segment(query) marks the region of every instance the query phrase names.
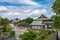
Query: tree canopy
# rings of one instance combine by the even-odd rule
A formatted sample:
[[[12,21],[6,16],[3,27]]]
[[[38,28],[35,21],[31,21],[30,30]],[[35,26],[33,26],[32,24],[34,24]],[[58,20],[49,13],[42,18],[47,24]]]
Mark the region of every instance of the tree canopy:
[[[12,21],[13,20],[9,20],[6,18],[4,19],[0,17],[0,25],[4,27],[2,28],[3,32],[4,36],[5,35],[9,34],[14,36],[15,35],[15,31],[13,31],[11,25],[9,25]]]
[[[60,29],[60,0],[55,0],[55,2],[53,4],[52,9],[56,14],[53,19],[53,27],[59,29]]]
[[[0,25],[4,26],[9,24],[10,22],[11,24],[11,20],[8,20],[6,17],[5,19],[1,18],[0,19]]]
[[[52,7],[53,11],[57,14],[60,14],[60,0],[55,0],[55,2],[54,2]]]

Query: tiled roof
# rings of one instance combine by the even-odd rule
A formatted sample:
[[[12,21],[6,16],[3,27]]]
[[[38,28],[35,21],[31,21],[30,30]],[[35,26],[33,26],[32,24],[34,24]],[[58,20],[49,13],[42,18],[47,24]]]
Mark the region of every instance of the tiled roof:
[[[43,25],[42,22],[43,21],[34,21],[29,25]]]
[[[51,20],[47,18],[41,18],[39,19],[33,19],[35,20],[40,21],[47,20]]]

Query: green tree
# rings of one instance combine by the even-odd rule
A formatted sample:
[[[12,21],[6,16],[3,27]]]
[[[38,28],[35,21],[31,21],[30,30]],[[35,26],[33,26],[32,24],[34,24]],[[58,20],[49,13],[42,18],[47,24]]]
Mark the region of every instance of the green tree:
[[[0,24],[1,26],[1,22],[2,18],[0,16]]]
[[[16,23],[17,25],[22,26],[28,25],[33,22],[33,19],[31,18],[27,18],[22,20],[21,20]]]
[[[54,18],[53,19],[53,27],[59,29],[60,29],[60,0],[55,0],[55,2],[53,4],[52,9],[56,14]]]
[[[52,7],[53,11],[57,14],[60,14],[60,0],[55,0],[55,2],[54,2]]]
[[[5,26],[9,24],[10,22],[11,21],[5,18],[4,20],[2,17],[0,24],[0,25]]]
[[[9,20],[6,18],[4,19],[0,17],[0,25],[4,27],[0,28],[2,31],[3,29],[3,33],[6,37],[8,33],[9,34],[12,36],[15,36],[15,31],[13,31],[11,25],[9,25],[12,21],[13,20]]]
[[[11,37],[14,37],[15,35],[15,31],[13,31],[11,26],[10,25],[6,25],[3,30],[4,30],[3,34],[5,35],[10,34]]]
[[[32,23],[33,21],[33,19],[32,18],[28,18],[26,19],[25,19],[28,24]]]
[[[5,29],[6,27],[6,32],[11,32],[12,31],[12,27],[10,25],[6,25]]]
[[[3,29],[4,33],[3,31],[4,35],[5,35],[9,34],[12,30],[12,27],[10,25],[6,25],[6,27],[5,25]]]
[[[53,27],[57,29],[60,29],[60,16],[55,16],[52,21],[53,21]]]

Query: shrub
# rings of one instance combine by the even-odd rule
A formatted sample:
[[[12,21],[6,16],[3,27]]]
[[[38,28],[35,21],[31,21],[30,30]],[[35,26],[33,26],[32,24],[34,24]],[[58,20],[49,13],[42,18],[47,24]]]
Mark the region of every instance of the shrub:
[[[6,36],[8,35],[8,32],[3,32],[3,35]]]
[[[15,36],[15,31],[11,31],[10,34],[12,37]]]

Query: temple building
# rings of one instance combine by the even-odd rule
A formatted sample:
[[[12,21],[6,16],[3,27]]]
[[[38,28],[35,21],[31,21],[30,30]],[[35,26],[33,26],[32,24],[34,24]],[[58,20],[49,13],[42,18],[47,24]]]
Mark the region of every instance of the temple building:
[[[35,19],[30,25],[32,29],[36,29],[35,30],[44,28],[45,29],[51,29],[52,27],[52,20],[48,18],[42,14],[39,18]]]

